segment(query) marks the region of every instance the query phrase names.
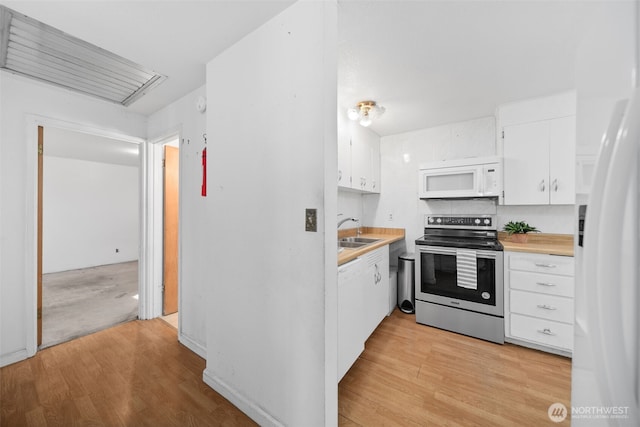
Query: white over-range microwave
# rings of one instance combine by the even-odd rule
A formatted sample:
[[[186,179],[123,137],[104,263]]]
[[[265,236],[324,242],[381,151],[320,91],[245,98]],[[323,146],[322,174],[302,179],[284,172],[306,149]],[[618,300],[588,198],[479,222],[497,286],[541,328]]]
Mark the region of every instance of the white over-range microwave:
[[[503,196],[502,173],[502,160],[496,156],[486,158],[473,158],[444,161],[420,165],[418,190],[420,198],[425,199],[496,198],[501,202]]]

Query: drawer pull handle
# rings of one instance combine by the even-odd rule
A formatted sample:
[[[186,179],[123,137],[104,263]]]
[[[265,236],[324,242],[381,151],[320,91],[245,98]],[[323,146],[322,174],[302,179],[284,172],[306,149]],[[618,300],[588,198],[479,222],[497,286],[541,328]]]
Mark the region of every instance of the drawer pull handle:
[[[539,267],[548,268],[556,268],[557,266],[553,264],[541,263],[535,263],[535,266]]]
[[[556,334],[552,332],[549,328],[545,328],[542,330],[537,330],[537,332],[538,332],[545,335],[552,336],[556,336]]]
[[[546,287],[550,287],[557,286],[553,283],[543,282],[536,282],[537,285],[546,286]]]
[[[556,310],[557,308],[555,307],[544,304],[545,305],[539,304],[538,303],[537,307],[542,309],[549,310]]]

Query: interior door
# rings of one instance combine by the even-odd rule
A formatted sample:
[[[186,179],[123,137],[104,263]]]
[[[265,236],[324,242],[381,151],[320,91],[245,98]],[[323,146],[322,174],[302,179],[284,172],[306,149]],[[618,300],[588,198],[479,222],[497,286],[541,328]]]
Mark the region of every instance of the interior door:
[[[42,237],[43,229],[42,225],[43,221],[43,208],[42,204],[43,200],[43,146],[44,132],[42,126],[38,126],[38,147],[37,196],[37,255],[37,346],[42,345],[42,276],[43,272],[42,267],[42,254],[43,242]]]
[[[163,301],[163,314],[166,315],[174,313],[178,310],[178,233],[179,203],[179,149],[165,144],[164,149],[164,252],[163,284],[164,286]]]

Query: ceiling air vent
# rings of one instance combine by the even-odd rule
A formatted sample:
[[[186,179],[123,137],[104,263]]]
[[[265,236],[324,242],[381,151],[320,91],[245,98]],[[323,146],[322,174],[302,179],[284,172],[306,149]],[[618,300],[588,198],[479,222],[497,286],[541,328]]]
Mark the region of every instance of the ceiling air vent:
[[[128,60],[5,7],[0,5],[0,68],[22,75],[127,106],[167,78]]]

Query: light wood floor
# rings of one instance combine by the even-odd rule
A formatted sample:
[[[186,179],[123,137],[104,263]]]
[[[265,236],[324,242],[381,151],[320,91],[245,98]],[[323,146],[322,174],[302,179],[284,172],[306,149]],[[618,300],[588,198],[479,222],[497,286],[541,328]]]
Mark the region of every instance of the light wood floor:
[[[49,426],[154,426],[254,426],[253,422],[225,399],[202,382],[202,374],[205,367],[205,361],[178,342],[175,329],[161,319],[133,321],[40,351],[35,357],[0,369],[0,427]]]
[[[160,316],[162,320],[168,323],[172,326],[177,330],[178,328],[178,312],[164,316]]]
[[[509,426],[537,426],[550,424],[546,411],[551,403],[561,402],[570,408],[570,378],[571,364],[569,359],[511,345],[498,345],[416,324],[415,317],[396,311],[386,318],[366,343],[366,350],[339,384],[339,425],[344,426],[438,426],[442,425]],[[205,361],[177,342],[176,330],[162,319],[134,321],[40,351],[35,357],[0,369],[0,426],[209,426],[242,426],[255,424],[227,401],[202,382]]]
[[[551,403],[560,402],[570,409],[571,365],[570,359],[509,344],[500,345],[417,324],[414,315],[407,315],[395,310],[391,317],[384,320],[367,342],[365,350],[339,384],[339,421],[341,426],[510,426],[537,426],[553,424],[546,414]],[[571,423],[568,419],[559,425]]]

